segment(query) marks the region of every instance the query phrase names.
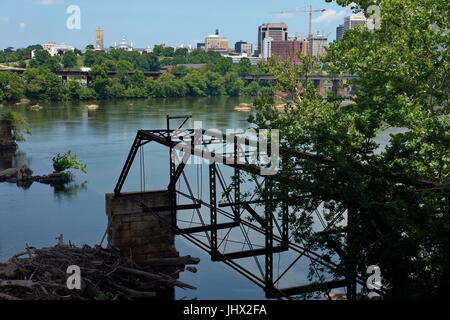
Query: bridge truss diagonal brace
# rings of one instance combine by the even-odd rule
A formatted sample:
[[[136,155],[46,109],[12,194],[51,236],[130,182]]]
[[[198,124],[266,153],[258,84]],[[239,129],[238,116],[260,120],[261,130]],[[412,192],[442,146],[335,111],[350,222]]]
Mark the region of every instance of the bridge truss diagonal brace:
[[[137,153],[140,147],[152,141],[152,139],[145,137],[142,136],[141,131],[138,131],[127,158],[118,180],[118,181],[115,187],[114,192],[116,195],[120,195],[121,192],[132,165],[135,159]]]

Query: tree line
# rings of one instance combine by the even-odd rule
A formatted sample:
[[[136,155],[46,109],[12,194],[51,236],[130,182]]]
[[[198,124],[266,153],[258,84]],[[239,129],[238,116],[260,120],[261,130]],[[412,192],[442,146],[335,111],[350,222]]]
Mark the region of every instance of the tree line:
[[[222,57],[218,52],[206,52],[198,50],[191,52],[183,48],[178,49],[156,46],[153,53],[141,54],[135,51],[113,50],[107,52],[87,50],[84,54],[79,51],[70,51],[61,56],[51,57],[48,52],[39,48],[35,50],[35,57],[28,61],[27,69],[21,76],[11,72],[4,71],[0,73],[0,100],[15,101],[25,98],[33,100],[77,100],[102,99],[147,98],[181,97],[192,96],[214,96],[227,95],[231,96],[248,95],[252,96],[273,94],[273,90],[268,83],[259,81],[245,82],[238,76],[242,74],[259,74],[263,72],[261,67],[251,65],[250,60],[245,58],[238,63],[234,64],[231,59]],[[84,66],[91,68],[90,75],[91,81],[86,86],[73,79],[64,84],[53,72],[66,68],[74,68],[79,62],[80,56]],[[143,72],[160,70],[161,66],[170,62],[173,67],[170,72],[164,73],[157,79],[146,78]],[[200,64],[205,64],[205,68],[195,69],[186,68],[181,62]],[[115,71],[118,75],[114,78],[108,77],[108,71]]]

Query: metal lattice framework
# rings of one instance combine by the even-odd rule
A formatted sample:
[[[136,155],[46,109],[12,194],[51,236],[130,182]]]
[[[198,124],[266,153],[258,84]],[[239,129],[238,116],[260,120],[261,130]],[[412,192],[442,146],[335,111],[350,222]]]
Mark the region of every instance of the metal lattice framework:
[[[279,179],[278,175],[266,177],[261,176],[259,167],[249,163],[248,159],[253,151],[245,150],[258,144],[248,139],[241,139],[239,144],[237,136],[221,134],[218,142],[217,133],[201,129],[181,129],[191,117],[190,116],[172,117],[167,116],[167,128],[163,130],[139,130],[134,141],[114,191],[119,196],[139,149],[148,143],[153,142],[168,147],[170,162],[170,181],[167,187],[170,197],[170,222],[166,220],[150,208],[141,203],[142,211],[159,216],[161,220],[171,225],[175,233],[183,237],[210,255],[213,261],[221,261],[247,278],[265,291],[267,298],[290,298],[295,295],[346,287],[348,296],[355,295],[357,284],[365,285],[364,279],[356,274],[352,279],[342,279],[317,283],[309,283],[288,288],[279,288],[280,280],[302,259],[309,259],[330,272],[339,267],[329,257],[305,248],[301,243],[293,242],[289,222],[290,207],[286,202],[281,202],[282,214],[272,212],[270,203],[279,201],[270,196],[256,200],[256,192],[247,200],[241,200],[241,173],[250,173],[257,188],[270,190],[272,179]],[[197,157],[208,162],[208,199],[203,199],[203,194],[195,195],[185,172],[186,166],[190,157]],[[274,265],[274,255],[289,252],[294,258],[275,278]],[[334,227],[334,221],[327,224],[320,209],[318,208],[309,214],[315,215],[321,227],[317,232],[323,234],[332,234]],[[181,161],[174,161],[173,152],[181,142],[184,146]],[[222,168],[231,169],[232,183],[227,183]],[[183,121],[177,130],[170,129],[172,120]],[[295,152],[296,156],[305,158],[316,157],[309,153]],[[257,271],[240,261],[252,259]],[[231,233],[241,231],[241,238],[237,240],[230,239]],[[193,210],[193,215],[188,221],[184,216],[184,210]],[[240,250],[228,251],[230,244],[243,246]],[[420,181],[418,185],[430,187],[432,183]],[[319,159],[323,164],[330,164],[331,159]],[[263,241],[255,245],[253,237]],[[340,216],[347,214],[347,209],[343,208]],[[258,206],[264,208],[262,215],[258,211]],[[182,181],[185,185],[185,191],[180,189]],[[221,195],[225,202],[217,200]],[[210,148],[220,145],[219,150]],[[189,202],[181,205],[182,199]],[[206,216],[202,210],[207,210]]]

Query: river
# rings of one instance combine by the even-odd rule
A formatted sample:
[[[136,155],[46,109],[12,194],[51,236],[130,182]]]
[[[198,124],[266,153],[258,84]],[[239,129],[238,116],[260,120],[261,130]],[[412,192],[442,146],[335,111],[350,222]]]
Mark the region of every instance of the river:
[[[35,112],[26,106],[13,106],[28,117],[31,133],[20,145],[19,152],[12,161],[15,165],[26,164],[33,170],[35,175],[43,175],[53,172],[51,157],[71,149],[88,167],[88,174],[76,173],[76,181],[65,190],[56,190],[46,185],[35,183],[28,189],[19,188],[14,184],[0,183],[0,262],[7,259],[27,246],[42,247],[55,245],[57,236],[63,234],[65,239],[79,246],[85,244],[94,245],[100,243],[106,229],[107,219],[105,213],[105,193],[112,192],[137,130],[142,129],[164,129],[166,125],[166,115],[192,115],[194,120],[201,121],[204,128],[230,129],[247,128],[248,113],[234,111],[234,107],[242,102],[251,102],[252,98],[237,98],[217,97],[213,98],[191,98],[115,101],[99,101],[99,110],[87,110],[84,103],[73,102],[41,103],[43,109]],[[198,287],[196,291],[176,290],[176,299],[265,299],[261,289],[222,263],[210,261],[210,257],[180,237],[176,239],[176,246],[181,255],[191,255],[201,258],[197,275],[185,271],[181,276],[181,280]],[[168,183],[168,149],[151,143],[146,149],[147,158],[146,173],[149,178],[146,182],[146,190],[165,189]],[[299,278],[306,280],[307,263],[303,263],[284,280],[286,285],[295,285]],[[131,171],[124,190],[129,191],[141,190],[138,167]],[[379,140],[387,142],[387,132]]]

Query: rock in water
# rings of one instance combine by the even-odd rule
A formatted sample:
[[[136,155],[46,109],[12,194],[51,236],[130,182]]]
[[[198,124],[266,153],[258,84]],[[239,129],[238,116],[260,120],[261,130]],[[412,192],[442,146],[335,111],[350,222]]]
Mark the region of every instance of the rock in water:
[[[33,172],[28,166],[24,165],[18,170],[17,177],[19,181],[27,181],[31,179],[32,179]]]
[[[5,180],[9,179],[14,178],[18,175],[18,171],[20,171],[16,168],[10,168],[0,172],[0,180]]]
[[[88,105],[87,104],[86,109],[91,110],[96,110],[100,107],[98,105],[92,104],[93,105]]]

